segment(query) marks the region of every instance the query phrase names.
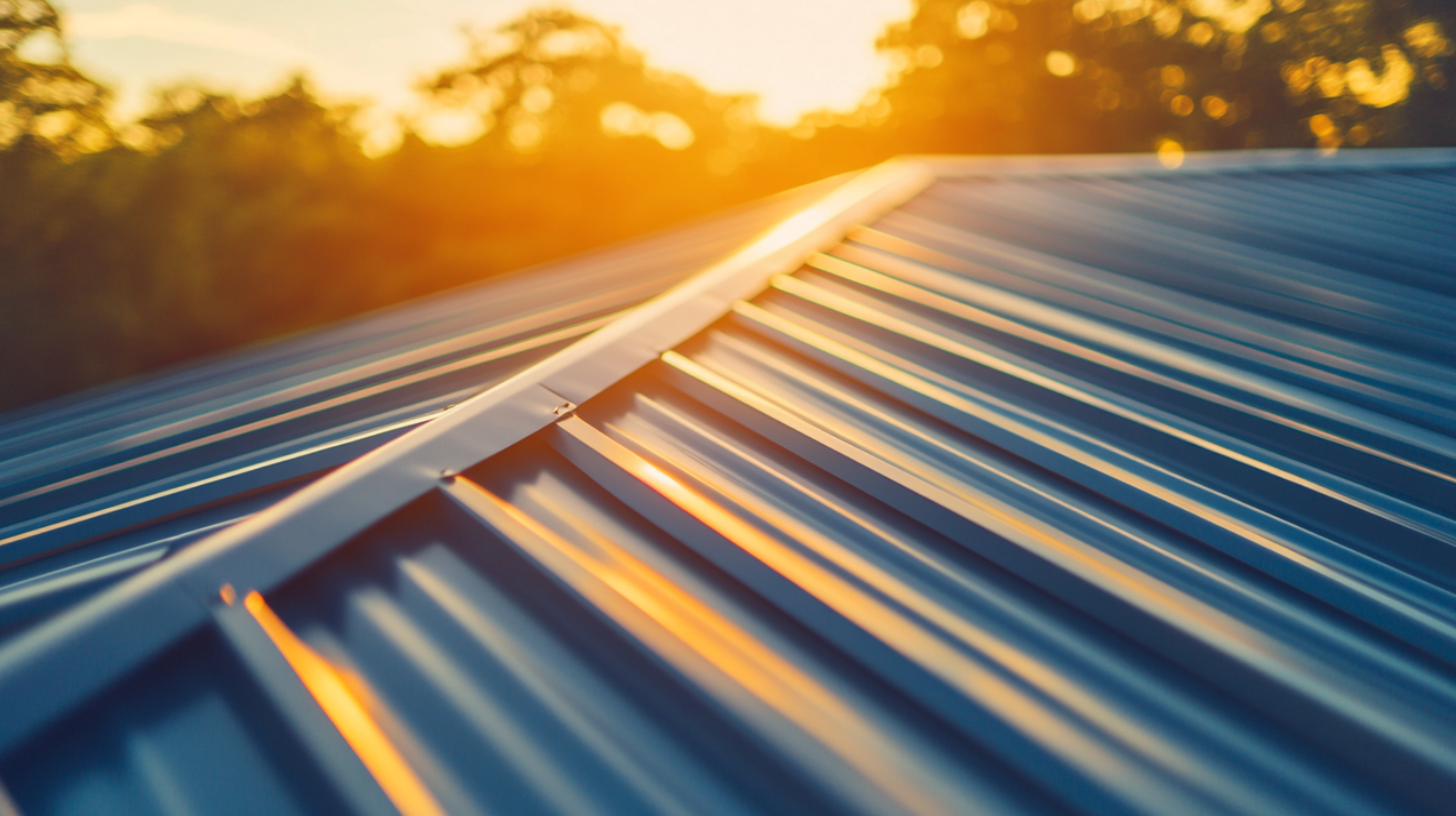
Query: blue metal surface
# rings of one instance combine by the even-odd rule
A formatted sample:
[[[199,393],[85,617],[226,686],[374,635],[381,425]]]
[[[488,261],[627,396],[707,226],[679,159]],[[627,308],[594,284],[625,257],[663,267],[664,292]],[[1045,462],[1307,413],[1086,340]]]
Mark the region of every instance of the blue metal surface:
[[[941,179],[913,200],[851,232],[658,358],[553,420],[469,469],[428,470],[464,429],[521,422],[517,403],[487,401],[472,425],[446,420],[278,505],[293,526],[234,528],[161,570],[150,570],[0,649],[0,695],[26,710],[0,716],[0,776],[22,813],[150,812],[651,813],[895,813],[1344,814],[1447,813],[1456,791],[1456,442],[1452,435],[1456,301],[1456,158],[1440,153],[1420,167],[1224,164],[1172,174],[1096,164],[1023,174],[935,163]],[[314,534],[311,557],[285,569],[253,563],[282,557],[268,530]],[[111,655],[82,660],[88,645],[131,629]],[[326,518],[382,501],[365,523]]]
[[[0,416],[0,633],[73,603],[220,527],[276,502],[299,487],[422,424],[449,407],[559,350],[630,307],[730,253],[843,179],[773,197],[711,220],[567,261],[522,272],[354,320],[336,327],[155,376]]]

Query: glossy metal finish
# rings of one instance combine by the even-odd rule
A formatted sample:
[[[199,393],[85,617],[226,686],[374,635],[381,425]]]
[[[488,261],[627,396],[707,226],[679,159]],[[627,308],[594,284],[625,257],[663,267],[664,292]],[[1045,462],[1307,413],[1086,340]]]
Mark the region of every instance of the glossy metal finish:
[[[364,317],[331,329],[92,393],[0,416],[0,632],[64,607],[218,529],[273,503],[321,475],[429,421],[441,412],[608,324],[624,310],[730,254],[845,180],[834,179],[644,240],[479,284]]]
[[[925,181],[900,164],[820,207],[826,223],[862,222],[839,242],[821,228],[790,242],[802,266],[762,246],[263,513],[0,648],[0,696],[24,708],[0,720],[0,775],[24,813],[80,813],[103,801],[123,812],[767,813],[1438,814],[1456,797],[1456,454],[1449,345],[1456,344],[1456,156],[1396,153],[1332,163],[1277,155],[1197,162],[1175,175],[1124,158],[1036,167],[926,161],[941,180],[885,214]]]

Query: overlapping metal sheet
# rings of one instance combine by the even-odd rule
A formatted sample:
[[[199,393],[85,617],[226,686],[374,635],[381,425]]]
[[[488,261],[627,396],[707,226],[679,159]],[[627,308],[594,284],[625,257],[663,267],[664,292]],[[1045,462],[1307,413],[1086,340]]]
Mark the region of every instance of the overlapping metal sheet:
[[[1452,434],[1456,300],[1456,154],[1400,151],[1334,160],[1266,153],[1213,158],[1167,173],[1149,159],[898,163],[867,174],[734,260],[278,505],[0,649],[0,697],[23,707],[0,717],[0,774],[21,813],[149,812],[610,813],[905,813],[1346,814],[1447,813],[1456,790],[1456,441]]]
[[[280,499],[322,474],[428,421],[444,410],[609,323],[616,315],[729,254],[844,180],[837,179],[780,195],[709,220],[572,260],[532,269],[350,321],[344,325],[95,392],[0,416],[0,632],[72,603]]]

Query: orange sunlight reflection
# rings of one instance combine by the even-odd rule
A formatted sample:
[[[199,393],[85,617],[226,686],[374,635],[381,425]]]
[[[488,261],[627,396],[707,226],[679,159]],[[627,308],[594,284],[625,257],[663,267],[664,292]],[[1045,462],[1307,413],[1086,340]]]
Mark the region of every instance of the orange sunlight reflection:
[[[444,816],[445,812],[350,689],[339,672],[293,633],[269,607],[258,592],[250,592],[244,599],[244,608],[253,616],[396,807],[405,816]]]
[[[738,693],[722,684],[725,680],[807,732],[897,802],[919,812],[942,810],[932,782],[919,774],[907,757],[895,757],[897,749],[849,702],[783,654],[708,603],[595,530],[582,526],[576,529],[591,544],[591,550],[564,539],[510,503],[473,484],[480,496],[594,579],[646,620],[626,613],[618,601],[579,583],[578,588],[603,610],[674,665],[707,686],[723,690],[731,700]],[[633,473],[667,496],[697,495],[669,475],[647,463]]]

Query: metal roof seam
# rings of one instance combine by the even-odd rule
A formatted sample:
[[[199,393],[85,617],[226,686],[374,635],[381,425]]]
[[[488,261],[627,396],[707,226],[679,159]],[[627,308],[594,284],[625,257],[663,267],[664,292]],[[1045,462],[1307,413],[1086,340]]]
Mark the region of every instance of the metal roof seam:
[[[87,795],[131,811],[252,809],[283,813],[394,806],[472,812],[967,814],[974,813],[1439,814],[1456,794],[1456,459],[1446,395],[1456,372],[1397,317],[1455,271],[1436,251],[1456,225],[1438,211],[1456,203],[1456,151],[1193,155],[1176,171],[1147,156],[917,160],[870,171],[736,256],[409,435],[0,647],[0,769],[21,807],[80,814]],[[1350,232],[1382,238],[1346,263],[1309,243],[1389,200],[1425,230]],[[1324,190],[1342,204],[1332,221],[1299,212]],[[1339,272],[1330,288],[1306,273],[1325,264]],[[1427,332],[1449,345],[1452,326],[1427,319]],[[1213,221],[1179,218],[1182,199]],[[213,780],[248,789],[224,799]],[[1302,237],[1274,242],[1286,221]],[[1451,304],[1429,297],[1428,319]]]
[[[153,568],[147,585],[185,586],[192,597],[207,599],[224,583],[266,591],[393,510],[437,487],[440,471],[461,471],[561,418],[562,399],[577,405],[718,318],[731,303],[760,289],[771,275],[797,266],[806,257],[840,239],[849,229],[898,205],[931,184],[932,174],[918,163],[893,160],[857,176],[814,205],[795,214],[743,250],[566,349],[295,494]],[[95,659],[100,641],[109,643],[104,664],[68,687],[50,690],[46,705],[31,711],[56,714],[130,667],[204,620],[205,607],[190,607],[166,626],[116,642],[104,617],[117,614],[117,606],[147,605],[144,586],[132,581],[0,647],[0,697],[38,692],[16,677],[23,664],[41,662],[59,666],[84,653]],[[0,753],[44,723],[40,715],[0,719]]]

